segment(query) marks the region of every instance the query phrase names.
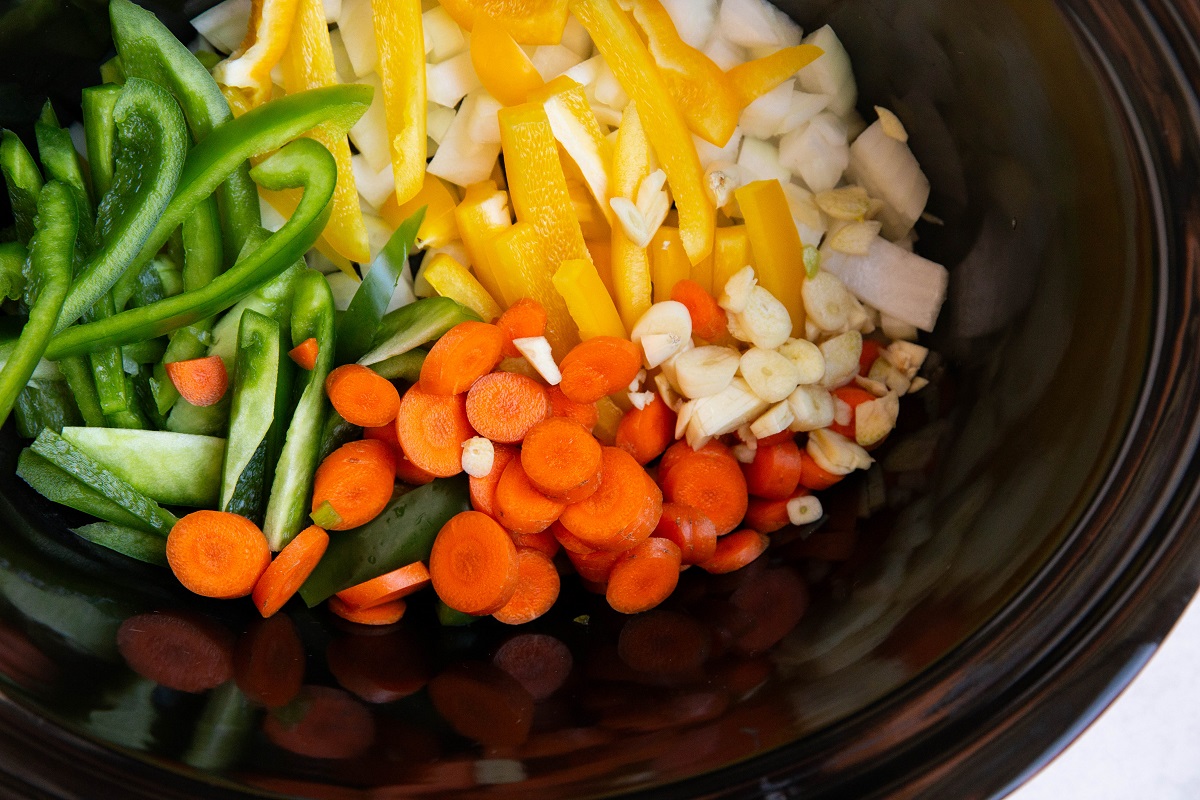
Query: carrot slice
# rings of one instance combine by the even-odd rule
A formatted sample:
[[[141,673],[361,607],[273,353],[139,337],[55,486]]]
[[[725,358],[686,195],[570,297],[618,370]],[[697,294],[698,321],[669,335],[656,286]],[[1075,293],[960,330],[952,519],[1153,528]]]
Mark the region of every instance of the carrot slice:
[[[297,720],[294,713],[271,713],[264,719],[263,730],[269,740],[278,747],[308,758],[329,759],[345,759],[357,756],[371,746],[376,734],[374,718],[369,710],[346,692],[335,688],[311,685],[303,688],[297,700],[297,706],[304,714]]]
[[[572,420],[562,417],[552,417],[537,424],[528,432],[521,450],[521,463],[533,486],[547,496],[565,503],[573,503],[585,499],[597,490],[599,485],[602,459],[602,446],[583,426]]]
[[[522,441],[530,429],[548,416],[550,408],[549,400],[543,387],[533,379],[516,373],[495,372],[478,379],[467,393],[466,410],[469,423],[482,436],[495,442],[512,444]]]
[[[338,592],[335,594],[349,608],[357,610],[366,609],[401,599],[422,589],[430,584],[429,572],[423,563],[418,561]]]
[[[557,521],[546,531],[553,536],[558,544],[569,553],[582,554],[588,554],[596,552],[596,548],[582,541],[563,526],[561,521]]]
[[[368,426],[363,428],[363,438],[381,441],[388,445],[398,460],[403,456],[394,422],[390,422],[380,426]]]
[[[365,427],[376,427],[390,423],[396,418],[400,404],[399,393],[393,384],[369,368],[356,364],[347,364],[334,369],[327,377],[325,383],[326,392],[334,409],[349,423]]]
[[[442,601],[457,611],[478,616],[490,614],[504,606],[516,590],[518,575],[517,551],[508,534],[495,520],[479,512],[468,511],[457,514],[444,525],[434,541],[429,566],[434,590]]]
[[[700,668],[709,657],[711,650],[711,637],[707,629],[692,617],[670,610],[656,609],[651,612],[628,619],[623,626],[619,636],[617,650],[620,659],[634,671],[656,675],[671,675],[689,672]]]
[[[873,401],[877,399],[875,395],[857,386],[847,385],[834,390],[833,395],[836,401],[840,400],[848,405],[851,411],[850,418],[846,424],[841,424],[835,421],[827,427],[832,430],[852,440],[856,438],[856,413],[858,406],[864,403]]]
[[[488,746],[513,746],[522,744],[528,737],[533,717],[533,699],[523,686],[505,672],[489,664],[470,662],[446,670],[430,681],[428,690],[435,709],[459,734]]]
[[[426,684],[431,674],[425,648],[408,632],[401,628],[378,634],[344,636],[330,643],[325,654],[329,670],[341,686],[371,704],[392,702],[420,691]]]
[[[415,384],[404,393],[396,423],[399,442],[404,453],[415,466],[436,477],[450,477],[461,473],[462,444],[475,435],[467,418],[464,395],[447,396],[427,393],[419,384]]]
[[[503,335],[502,356],[516,358],[523,356],[513,344],[514,339],[539,337],[544,335],[547,322],[547,315],[543,306],[535,300],[528,298],[521,298],[504,312],[495,323]]]
[[[294,699],[301,689],[305,671],[305,650],[291,619],[284,614],[266,619],[252,620],[248,629],[238,640],[234,654],[233,676],[237,686],[248,699],[270,708],[286,705]]]
[[[713,521],[718,535],[724,535],[733,530],[744,518],[748,503],[746,480],[735,459],[712,452],[700,452],[685,456],[672,466],[664,477],[660,472],[660,480],[666,500],[692,506]]]
[[[195,594],[220,599],[233,599],[248,595],[270,563],[271,553],[265,534],[251,521],[235,513],[201,510],[185,515],[172,528],[167,538],[166,553],[171,570],[183,585]]]
[[[362,625],[373,626],[382,626],[394,624],[402,619],[406,611],[406,603],[402,600],[395,600],[365,608],[352,608],[335,595],[329,598],[328,603],[329,610],[337,616],[350,622]]]
[[[527,548],[538,550],[552,560],[560,548],[560,544],[554,535],[548,530],[532,534],[521,534],[513,533],[512,537],[514,544],[518,549]]]
[[[753,626],[736,640],[736,648],[749,656],[763,653],[781,640],[800,622],[809,605],[809,593],[805,584],[789,567],[774,567],[766,570],[757,580],[743,584],[730,597],[731,603],[749,614],[753,622]]]
[[[760,442],[756,448],[753,462],[741,465],[748,491],[752,496],[769,499],[785,499],[794,494],[799,483],[802,471],[802,461],[799,448],[794,441],[790,440],[776,445],[764,445]]]
[[[422,486],[432,482],[436,476],[416,466],[401,451],[396,461],[396,476],[397,480],[411,486]]]
[[[210,406],[218,402],[226,393],[229,383],[228,373],[222,359],[216,355],[163,364],[169,378],[182,398],[194,406]]]
[[[870,373],[871,368],[883,349],[882,345],[878,340],[872,339],[864,339],[862,343],[862,347],[859,361],[860,365],[859,374],[866,377]]]
[[[843,476],[830,473],[818,465],[806,451],[801,450],[801,474],[799,482],[801,486],[814,491],[821,491],[829,488],[842,480]]]
[[[678,582],[681,560],[680,548],[668,539],[651,538],[626,551],[614,564],[609,576],[606,597],[610,606],[619,613],[634,614],[650,610],[664,601],[674,590]]]
[[[395,459],[388,446],[380,441],[371,439],[350,442],[337,449],[322,462],[315,473],[312,504],[313,511],[317,512],[325,503],[329,503],[338,518],[333,524],[322,526],[332,530],[346,530],[363,525],[378,516],[392,498],[395,479]]]
[[[533,621],[550,610],[559,595],[560,583],[558,572],[550,558],[537,549],[518,549],[518,579],[516,591],[504,606],[491,615],[498,621],[510,625],[518,625]]]
[[[567,555],[576,571],[584,582],[604,586],[606,585],[613,566],[622,555],[622,551],[613,551],[595,550],[589,553],[578,553],[567,550]],[[603,589],[599,592],[603,594]]]
[[[656,396],[653,401],[641,409],[633,408],[623,416],[617,430],[615,442],[616,446],[629,452],[640,464],[645,465],[661,455],[675,440],[676,415],[661,398]]]
[[[658,466],[658,480],[660,485],[673,466],[686,456],[697,454],[718,455],[733,459],[732,453],[727,446],[716,440],[710,442],[699,450],[693,450],[685,440],[681,440],[670,446],[663,455]]]
[[[297,365],[306,370],[311,371],[315,368],[317,358],[319,354],[319,345],[318,340],[314,337],[310,337],[289,351],[288,355]]]
[[[165,611],[137,614],[124,620],[118,630],[116,640],[118,650],[130,668],[143,677],[168,688],[191,693],[203,692],[227,681],[232,676],[234,637],[230,631],[210,618],[182,611]]]
[[[711,342],[721,338],[728,332],[728,322],[726,313],[718,304],[715,298],[710,294],[697,282],[690,279],[685,279],[675,283],[671,290],[670,298],[686,306],[691,317],[694,335]]]
[[[779,499],[766,499],[752,496],[749,501],[745,521],[747,526],[761,533],[768,534],[779,530],[790,524],[790,520],[787,508],[789,498]],[[801,490],[807,495],[807,490]]]
[[[715,551],[717,540],[716,528],[709,518],[694,508],[683,504],[668,502],[663,504],[661,517],[652,536],[671,540],[680,548],[682,563],[686,565],[703,563],[712,557]]]
[[[713,557],[699,566],[707,572],[715,574],[722,574],[735,571],[753,562],[766,551],[770,540],[766,535],[750,529],[744,529],[721,537],[718,541]]]
[[[564,685],[573,668],[573,659],[570,649],[556,637],[544,634],[523,633],[515,636],[504,643],[493,656],[492,663],[518,681],[535,700],[539,701],[550,697]]]
[[[590,403],[629,386],[641,368],[641,354],[637,345],[630,341],[610,336],[598,336],[587,340],[576,346],[563,358],[560,368],[562,376],[560,387],[568,398],[578,403]]]
[[[523,534],[542,532],[561,516],[565,506],[562,502],[547,497],[534,486],[525,472],[522,458],[514,458],[506,467],[496,488],[495,498],[496,520],[511,532]]]
[[[566,529],[588,545],[597,549],[610,550],[628,549],[651,534],[662,512],[662,493],[654,482],[628,453],[615,447],[604,447],[602,451],[602,460],[600,485],[596,492],[586,499],[568,506],[563,512],[561,520]]]
[[[504,337],[500,329],[495,325],[479,322],[469,321],[458,324],[445,333],[430,350],[421,368],[420,385],[425,392],[437,395],[454,395],[467,391],[476,380],[489,373],[500,360]]]
[[[469,489],[472,505],[475,510],[494,518],[498,515],[495,506],[495,498],[496,488],[509,462],[518,457],[520,451],[515,447],[501,444],[494,446],[494,452],[492,468],[488,475],[478,478],[473,476],[469,477]]]
[[[595,403],[578,403],[566,397],[558,385],[547,388],[547,394],[550,404],[550,415],[554,417],[563,417],[571,419],[579,423],[589,432],[593,431],[599,420],[599,410]]]
[[[323,557],[330,539],[324,529],[314,525],[302,531],[278,553],[257,581],[252,592],[252,600],[264,618],[273,616],[299,589]]]
[[[796,434],[789,430],[785,430],[764,438],[757,439],[757,446],[772,446],[796,440]]]

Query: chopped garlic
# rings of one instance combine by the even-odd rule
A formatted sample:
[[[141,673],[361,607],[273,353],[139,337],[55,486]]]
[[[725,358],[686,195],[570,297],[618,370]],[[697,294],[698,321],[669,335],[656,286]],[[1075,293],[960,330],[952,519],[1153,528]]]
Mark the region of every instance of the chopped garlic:
[[[807,319],[823,331],[831,333],[841,333],[858,328],[855,322],[860,322],[866,315],[862,305],[837,276],[825,271],[820,271],[817,275],[804,281],[802,288],[802,295]]]
[[[734,457],[739,463],[750,464],[754,461],[756,454],[756,449],[752,448],[745,444],[739,444],[730,449]]]
[[[848,331],[829,340],[819,346],[825,358],[825,374],[821,383],[825,388],[834,389],[849,383],[858,372],[862,346],[862,335],[857,331]]]
[[[647,374],[645,369],[640,369],[628,387],[628,392],[638,392],[641,388],[642,384],[646,380]]]
[[[698,401],[690,400],[681,404],[677,412],[677,416],[674,436],[677,440],[683,437],[694,415],[695,405]]]
[[[750,424],[743,424],[737,429],[736,434],[740,441],[750,447],[756,449],[757,447],[757,438],[752,431]]]
[[[672,384],[669,378],[664,373],[660,373],[654,376],[654,382],[659,396],[667,406],[677,413],[682,403],[682,399]]]
[[[884,439],[895,427],[899,412],[899,394],[890,392],[883,397],[859,404],[855,411],[855,438],[857,443],[864,447],[876,444]]]
[[[788,402],[785,400],[776,404],[761,415],[751,424],[751,432],[758,438],[765,438],[787,430],[793,423],[795,418]]]
[[[929,354],[928,348],[906,341],[895,341],[887,349],[887,358],[898,370],[902,371],[910,381],[916,376]]]
[[[838,433],[827,428],[822,428],[810,432],[806,451],[821,468],[832,474],[846,475],[857,469],[867,469],[873,463],[873,459],[861,446]]]
[[[480,478],[486,477],[491,473],[494,462],[494,447],[491,441],[484,437],[476,436],[469,439],[463,443],[461,465],[464,471],[471,477]]]
[[[887,314],[880,312],[880,326],[887,337],[893,340],[899,340],[912,341],[918,338],[918,330],[915,326],[897,319]]]
[[[651,369],[658,366],[685,348],[685,344],[691,343],[692,325],[690,313],[685,305],[676,301],[663,301],[652,305],[639,319],[631,331],[630,340],[643,348],[645,366]]]
[[[786,342],[791,335],[792,321],[786,307],[765,288],[755,285],[751,290],[744,310],[736,315],[738,323],[755,346],[769,350],[773,350]]]
[[[871,208],[871,199],[866,190],[858,186],[849,186],[816,193],[814,199],[816,205],[825,213],[834,219],[848,221],[859,221],[868,216]]]
[[[854,410],[850,405],[840,398],[835,396],[834,401],[834,422],[840,426],[848,426],[854,417]]]
[[[929,385],[929,381],[922,377],[916,377],[911,383],[907,394],[912,394],[918,392]]]
[[[908,142],[908,134],[904,126],[897,116],[890,110],[884,107],[878,106],[874,106],[882,130],[888,137],[900,142]]]
[[[882,228],[882,224],[874,220],[859,222],[853,222],[842,227],[829,238],[829,246],[834,250],[850,255],[866,256],[869,251],[870,246]]]
[[[701,436],[710,438],[733,432],[740,426],[758,417],[768,408],[768,404],[757,397],[743,379],[735,377],[723,391],[697,400],[689,427],[689,443],[692,439],[692,428],[696,428],[697,437]]]
[[[811,494],[791,498],[786,505],[789,521],[793,525],[799,526],[811,524],[819,520],[823,515],[823,508],[819,499]]]
[[[671,206],[671,199],[665,187],[666,183],[666,176],[664,170],[658,169],[653,172],[642,180],[639,186],[635,202],[636,207],[641,214],[647,228],[651,233],[651,237],[663,224]]]
[[[905,373],[894,365],[891,361],[887,351],[883,351],[873,363],[867,377],[873,380],[885,384],[889,389],[902,395],[908,392],[912,382]]]
[[[889,391],[888,387],[883,383],[861,375],[854,376],[854,384],[877,397],[885,396]]]
[[[513,340],[514,347],[524,356],[546,383],[552,386],[560,384],[561,378],[561,373],[554,359],[549,342],[544,336],[518,338]]]
[[[835,406],[832,394],[823,388],[812,386],[800,386],[789,396],[788,401],[794,416],[790,429],[797,432],[805,432],[827,427],[834,422]]]
[[[778,348],[778,352],[791,360],[797,369],[798,375],[797,385],[805,385],[818,383],[822,380],[825,370],[825,364],[824,357],[817,345],[805,339],[789,339]]]
[[[657,228],[651,228],[644,214],[633,202],[627,198],[618,196],[610,198],[609,203],[627,238],[639,248],[646,248],[650,243]]]
[[[643,410],[652,403],[656,396],[655,392],[629,392],[627,396],[631,405],[638,410]]]
[[[727,311],[736,314],[742,313],[746,308],[749,302],[752,290],[757,286],[757,280],[753,268],[749,266],[745,266],[729,278],[718,301],[719,305]]]
[[[740,361],[737,351],[731,348],[713,345],[707,345],[689,350],[675,357],[672,367],[675,375],[675,384],[682,395],[691,399],[704,398],[719,394],[729,386],[738,370]]]
[[[757,395],[763,400],[769,403],[777,403],[786,399],[800,383],[798,369],[792,360],[777,351],[753,347],[741,355],[739,368],[742,376]]]
[[[737,165],[722,161],[716,161],[709,165],[705,172],[704,179],[704,188],[709,198],[717,208],[725,208],[734,198],[734,192],[744,184],[744,178],[741,170]]]

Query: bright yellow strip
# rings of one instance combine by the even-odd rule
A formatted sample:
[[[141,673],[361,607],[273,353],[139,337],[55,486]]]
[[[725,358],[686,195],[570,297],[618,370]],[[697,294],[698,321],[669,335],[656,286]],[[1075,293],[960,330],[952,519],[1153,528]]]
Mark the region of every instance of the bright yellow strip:
[[[515,301],[509,299],[503,291],[498,269],[494,262],[489,246],[491,239],[510,228],[512,224],[508,204],[508,197],[505,192],[497,189],[494,182],[488,181],[468,187],[463,200],[456,208],[454,214],[457,228],[470,257],[476,276],[491,296],[506,307]]]
[[[483,17],[474,25],[470,39],[470,54],[473,67],[485,89],[502,104],[508,106],[524,103],[528,95],[542,86],[543,81],[526,53],[501,24],[491,18]]]
[[[567,307],[579,330],[580,339],[585,340],[599,336],[627,338],[627,331],[593,263],[587,260],[575,259],[563,262],[553,278],[554,285],[566,303]]]
[[[757,282],[781,301],[791,315],[794,336],[802,338],[805,330],[805,314],[802,293],[805,271],[802,259],[803,245],[792,217],[781,185],[778,180],[764,180],[753,182],[737,189],[735,195],[745,220],[745,226],[755,259]]]
[[[389,196],[380,210],[380,215],[391,228],[395,229],[422,207],[427,209],[417,236],[417,248],[422,249],[438,248],[460,238],[455,217],[458,199],[453,188],[436,176],[426,173],[421,190],[410,200],[402,205],[398,204],[394,195]]]
[[[424,268],[424,277],[438,295],[452,299],[476,312],[482,320],[490,322],[500,316],[502,310],[492,297],[469,270],[452,257],[444,253],[437,253]]]
[[[702,168],[689,130],[650,54],[632,22],[615,0],[571,0],[571,9],[591,35],[594,42],[626,92],[637,104],[648,138],[665,172],[680,215],[680,232],[684,247],[692,263],[699,263],[711,252],[715,226],[715,209],[704,190]]]
[[[780,50],[770,55],[737,65],[725,73],[735,92],[742,108],[781,84],[824,53],[822,49],[814,45],[802,44]]]
[[[576,328],[564,301],[553,284],[551,276],[546,275],[546,260],[543,239],[533,224],[528,222],[519,222],[489,240],[488,246],[506,304],[510,306],[519,299],[530,298],[542,304],[547,313],[546,337],[550,343],[556,359],[561,359],[579,340]]]
[[[714,244],[712,285],[709,291],[715,296],[719,296],[730,278],[747,265],[754,266],[754,259],[745,225],[717,228]]]
[[[690,278],[704,288],[709,294],[713,294],[715,259],[716,252],[718,247],[718,239],[714,237],[714,252],[698,264],[691,266]]]
[[[597,423],[593,431],[594,436],[603,444],[610,446],[614,445],[618,427],[625,412],[615,403],[611,397],[606,396],[601,398],[596,404],[599,414]]]
[[[235,115],[240,115],[265,102],[270,98],[272,84],[270,72],[280,60],[288,45],[298,4],[296,0],[252,0],[250,20],[246,36],[237,50],[213,69],[213,76],[220,86]]]
[[[397,203],[404,204],[419,193],[423,185],[427,158],[425,53],[421,0],[372,0],[373,23],[378,53],[378,71],[383,89],[383,98],[395,185]]]
[[[567,20],[567,0],[440,0],[441,5],[459,25],[468,31],[472,30],[478,15],[482,14],[499,22],[518,43],[533,45],[550,45],[560,43]]]
[[[589,103],[584,87],[567,76],[560,76],[528,96],[530,101],[542,103],[556,139],[569,156],[598,205],[607,223],[612,223],[612,211],[608,204],[613,148],[605,136]]]
[[[585,243],[600,277],[610,297],[614,297],[612,278],[612,261],[611,238],[603,239],[587,239]]]
[[[647,251],[629,239],[620,223],[612,226],[611,247],[611,277],[614,299],[625,326],[631,330],[652,303],[650,262]],[[636,103],[630,102],[625,110],[618,134],[614,156],[613,179],[613,196],[633,199],[642,180],[650,174],[651,156],[649,143],[641,123]]]
[[[282,60],[284,91],[292,95],[310,89],[334,85],[338,82],[322,0],[299,0],[291,34],[290,44]],[[332,249],[350,261],[367,264],[371,259],[369,244],[351,164],[351,154],[347,136],[318,128],[309,135],[330,150],[336,160],[338,173],[331,214],[323,235]]]
[[[653,288],[653,299],[655,303],[669,300],[675,284],[690,277],[692,266],[683,249],[679,230],[662,225],[656,233],[649,248]]]

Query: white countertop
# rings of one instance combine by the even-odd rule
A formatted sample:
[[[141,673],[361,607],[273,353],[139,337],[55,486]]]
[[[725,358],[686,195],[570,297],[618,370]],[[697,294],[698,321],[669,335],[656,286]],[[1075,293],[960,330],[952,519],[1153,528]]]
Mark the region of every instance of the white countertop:
[[[1193,599],[1183,617],[1138,677],[1079,739],[1030,781],[1009,796],[1010,800],[1193,800],[1200,797],[1200,600]]]

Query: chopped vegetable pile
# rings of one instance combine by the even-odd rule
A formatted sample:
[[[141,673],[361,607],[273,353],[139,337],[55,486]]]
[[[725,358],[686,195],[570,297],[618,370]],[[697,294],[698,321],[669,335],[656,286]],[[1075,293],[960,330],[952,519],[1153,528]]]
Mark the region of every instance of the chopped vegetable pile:
[[[0,248],[0,276],[13,322],[0,345],[0,419],[14,411],[19,434],[34,441],[19,455],[18,474],[46,498],[98,519],[74,529],[84,540],[169,569],[194,594],[225,599],[248,597],[269,618],[295,595],[357,624],[388,625],[404,616],[407,596],[432,586],[445,625],[487,615],[516,626],[547,613],[569,571],[621,613],[643,613],[668,599],[685,568],[727,574],[760,558],[778,530],[822,521],[821,491],[863,468],[896,425],[902,397],[924,387],[918,331],[932,331],[946,293],[946,269],[911,252],[930,191],[898,116],[882,107],[865,123],[846,51],[828,26],[808,35],[764,0],[546,0],[516,5],[491,1],[227,0],[193,20],[203,38],[194,54],[130,0],[110,0],[116,57],[103,67],[104,84],[83,91],[83,125],[64,129],[48,104],[36,126],[37,160],[13,132],[0,139],[0,162],[16,224]]]

